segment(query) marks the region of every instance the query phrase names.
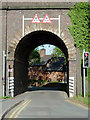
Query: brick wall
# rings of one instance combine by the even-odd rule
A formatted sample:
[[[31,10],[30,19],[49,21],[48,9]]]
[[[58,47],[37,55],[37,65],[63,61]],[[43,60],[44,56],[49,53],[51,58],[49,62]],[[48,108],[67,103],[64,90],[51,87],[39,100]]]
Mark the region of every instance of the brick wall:
[[[40,75],[42,80],[46,80],[48,82],[50,78],[51,80],[51,82],[56,81],[62,80],[63,83],[64,81],[64,72],[56,72],[52,71],[52,72],[45,71],[45,66],[38,66],[40,67],[36,66],[32,66],[34,67],[30,67],[30,70],[28,74],[29,75],[29,79],[33,80],[34,79],[39,80]],[[67,81],[67,77],[65,74],[65,81]]]
[[[7,54],[7,59],[14,59],[14,53],[17,46],[22,37],[22,15],[23,15],[28,18],[32,17],[33,18],[36,13],[39,17],[45,18],[43,17],[47,14],[48,14],[50,18],[57,18],[60,14],[61,21],[60,19],[61,24],[60,25],[61,35],[61,39],[64,40],[65,44],[68,49],[69,57],[70,57],[74,56],[75,59],[75,53],[74,41],[67,27],[67,25],[71,25],[71,22],[69,16],[68,17],[67,12],[70,10],[60,9],[56,10],[50,9],[48,10],[17,10],[8,10],[7,12],[7,38],[6,36],[6,17],[5,10],[1,11],[3,12],[3,29],[2,28],[3,32],[2,36],[3,42],[3,49],[5,49],[5,44],[6,37],[7,39],[7,52],[10,51],[10,54]],[[38,30],[46,30],[55,33],[57,36],[58,34],[58,21],[52,21],[52,24],[42,24],[44,23],[36,24],[31,24],[31,22],[29,21],[25,21],[25,35],[33,31]],[[75,83],[76,81],[76,64],[77,66],[76,61],[69,61],[69,76],[75,77]],[[22,82],[20,78],[21,73],[21,71],[20,74],[19,73],[15,73],[18,74],[18,81],[19,79],[21,84]],[[26,67],[24,65],[23,67],[23,72],[25,72]],[[26,79],[27,77],[26,74],[23,78],[24,81],[26,75]],[[18,91],[18,86],[17,84],[17,90],[15,91]],[[21,69],[18,68],[19,72]],[[0,55],[1,58],[0,59],[2,59],[2,56]],[[64,31],[64,35],[63,33],[62,31]],[[74,48],[74,53],[73,51]],[[72,44],[72,48],[71,46]],[[6,64],[8,65],[8,63]],[[8,68],[8,66],[6,67]],[[18,82],[17,80],[16,82]],[[76,89],[76,86],[75,87]],[[25,69],[24,68],[25,67]]]

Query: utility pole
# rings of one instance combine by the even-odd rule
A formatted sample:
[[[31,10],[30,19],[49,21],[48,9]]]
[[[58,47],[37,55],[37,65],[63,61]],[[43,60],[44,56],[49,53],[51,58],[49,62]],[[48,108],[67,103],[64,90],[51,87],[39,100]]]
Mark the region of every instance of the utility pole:
[[[3,98],[5,95],[5,59],[6,55],[4,50],[3,53],[3,75],[2,79],[3,91]]]
[[[89,64],[89,52],[85,52],[85,48],[83,51],[83,96],[85,99],[85,92],[86,94],[85,87],[85,69],[89,67],[90,67]]]
[[[84,62],[85,62],[84,59],[85,48],[83,51],[83,96],[85,99],[85,71]]]

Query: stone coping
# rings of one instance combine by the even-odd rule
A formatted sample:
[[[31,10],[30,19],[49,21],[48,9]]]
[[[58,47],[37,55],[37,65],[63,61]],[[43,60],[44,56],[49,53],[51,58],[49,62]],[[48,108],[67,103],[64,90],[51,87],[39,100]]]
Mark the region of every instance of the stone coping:
[[[2,8],[0,9],[40,9],[55,8],[69,8],[73,6],[76,2],[88,2],[88,0],[1,0],[2,4]]]

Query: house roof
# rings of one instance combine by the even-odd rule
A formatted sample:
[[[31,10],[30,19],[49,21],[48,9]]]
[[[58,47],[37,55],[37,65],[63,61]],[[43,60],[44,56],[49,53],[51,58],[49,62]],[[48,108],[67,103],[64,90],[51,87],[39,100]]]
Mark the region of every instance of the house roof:
[[[47,61],[50,62],[49,65],[49,67],[47,67],[47,71],[63,71],[64,68],[63,67],[65,59],[64,57],[59,57],[55,58],[52,58],[52,61]]]
[[[41,62],[45,64],[48,63],[46,62],[52,58],[52,55],[45,55],[45,56],[41,58]]]
[[[53,57],[50,55],[45,55],[45,56],[41,58],[41,63],[35,64],[30,65],[32,66],[46,66],[46,69],[46,71],[63,71],[64,70],[65,72],[65,68],[64,64],[65,58],[63,57]],[[46,65],[48,64],[49,62],[49,66],[47,66]]]

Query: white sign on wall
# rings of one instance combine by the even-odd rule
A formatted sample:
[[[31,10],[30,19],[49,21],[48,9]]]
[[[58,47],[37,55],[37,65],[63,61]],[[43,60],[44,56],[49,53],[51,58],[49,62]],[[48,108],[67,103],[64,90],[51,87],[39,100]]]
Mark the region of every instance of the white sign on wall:
[[[36,13],[31,22],[32,23],[41,23],[41,22],[38,16],[37,15]]]
[[[26,21],[30,20],[32,24],[33,23],[52,23],[52,19],[54,21],[58,21],[58,31],[59,31],[58,35],[60,38],[60,14],[57,18],[53,17],[55,18],[50,18],[47,13],[44,18],[39,18],[37,14],[34,14],[36,15],[32,18],[25,18],[23,14],[22,21],[22,38],[24,35],[24,27],[25,29],[24,21]]]
[[[52,23],[52,22],[49,16],[48,17],[47,13],[42,22],[43,23]]]
[[[13,71],[12,67],[11,69],[8,69],[8,72],[13,72]]]
[[[69,96],[72,97],[74,96],[74,77],[69,77]]]
[[[13,98],[14,96],[14,77],[8,77],[8,85],[9,93]]]

